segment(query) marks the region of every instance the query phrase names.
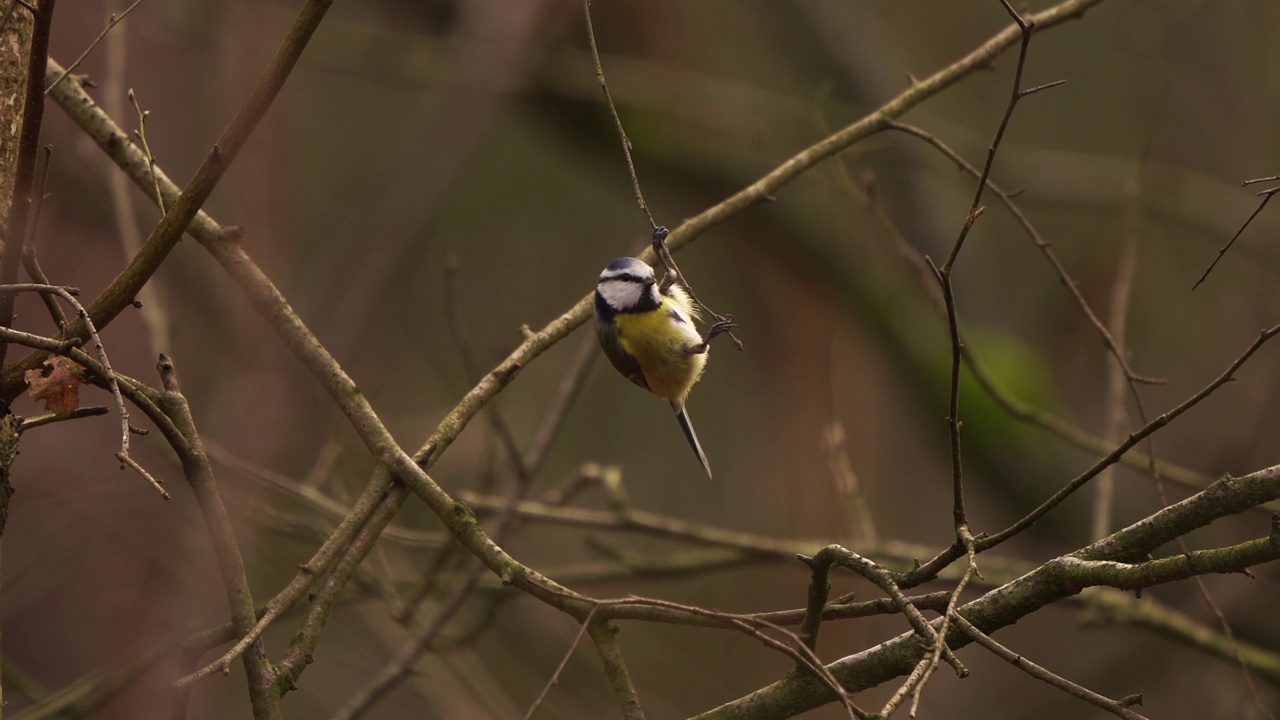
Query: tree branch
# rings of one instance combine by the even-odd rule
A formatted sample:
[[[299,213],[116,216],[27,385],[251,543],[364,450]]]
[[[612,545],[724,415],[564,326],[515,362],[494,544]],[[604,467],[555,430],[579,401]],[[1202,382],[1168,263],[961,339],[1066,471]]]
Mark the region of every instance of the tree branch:
[[[203,449],[189,405],[181,390],[175,365],[162,353],[157,367],[165,390],[159,395],[162,408],[187,440],[186,446],[173,448],[178,453],[185,474],[202,512],[212,548],[217,559],[230,610],[232,625],[237,634],[244,635],[252,629],[256,620],[255,606],[233,526],[222,499],[211,464]],[[280,716],[280,694],[276,688],[276,673],[267,656],[263,646],[259,641],[243,657],[248,683],[249,695],[255,720],[277,720]]]
[[[1208,489],[1078,551],[1051,562],[962,606],[957,612],[980,631],[988,635],[1053,602],[1075,595],[1088,586],[1084,581],[1101,580],[1102,571],[1084,570],[1078,577],[1063,569],[1078,560],[1130,562],[1144,557],[1154,549],[1222,517],[1237,514],[1263,502],[1280,498],[1280,465],[1241,478],[1223,478]],[[853,694],[911,672],[924,652],[914,631],[832,663],[827,669]],[[720,720],[737,717],[748,706],[756,716],[787,718],[835,700],[828,687],[809,676],[794,674],[739,699],[696,717],[700,720]],[[1234,566],[1216,556],[1204,566],[1215,571],[1239,571],[1262,559],[1280,559],[1280,544],[1273,537],[1245,544],[1235,551]],[[1186,575],[1186,562],[1171,559],[1158,561],[1161,572],[1146,579],[1170,581]],[[947,644],[956,650],[973,640],[956,629],[947,636]]]

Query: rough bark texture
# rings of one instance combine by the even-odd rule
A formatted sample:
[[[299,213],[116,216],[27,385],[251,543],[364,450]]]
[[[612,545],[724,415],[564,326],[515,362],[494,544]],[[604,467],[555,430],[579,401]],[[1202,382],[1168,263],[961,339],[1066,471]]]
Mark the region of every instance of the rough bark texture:
[[[29,12],[20,6],[15,8],[0,34],[0,228],[6,227],[13,190],[26,86],[33,21]],[[9,2],[4,2],[0,7],[0,17],[9,6]]]
[[[8,414],[0,418],[0,537],[2,537],[6,526],[9,502],[13,492],[9,479],[10,468],[17,454],[19,433],[18,428],[21,421],[16,416]]]
[[[0,29],[0,230],[7,228],[16,180],[27,88],[34,20],[28,11],[10,0],[0,7],[0,18],[8,15]],[[16,456],[18,440],[18,418],[9,413],[6,405],[0,418],[0,537],[2,537],[7,520],[9,501],[13,493],[9,478],[9,469]],[[0,718],[3,718],[3,694],[0,690]]]
[[[17,456],[20,419],[12,414],[6,413],[0,419],[0,539],[2,539],[7,521],[9,503],[14,491],[10,481],[10,468]],[[4,719],[4,702],[2,686],[0,684],[0,720]]]

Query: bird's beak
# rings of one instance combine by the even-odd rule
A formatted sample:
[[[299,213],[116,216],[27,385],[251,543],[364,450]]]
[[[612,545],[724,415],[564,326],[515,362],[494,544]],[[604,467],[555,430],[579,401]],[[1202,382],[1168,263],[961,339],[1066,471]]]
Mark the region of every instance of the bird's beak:
[[[646,288],[654,286],[656,283],[656,278],[647,278],[644,284]]]

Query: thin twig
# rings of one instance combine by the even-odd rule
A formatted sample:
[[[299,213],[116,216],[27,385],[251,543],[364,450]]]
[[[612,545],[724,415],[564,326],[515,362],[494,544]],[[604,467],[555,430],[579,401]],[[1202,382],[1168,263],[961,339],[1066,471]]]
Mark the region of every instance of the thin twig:
[[[666,609],[715,619],[725,623],[727,627],[740,631],[756,639],[768,647],[784,654],[802,665],[807,674],[811,674],[840,700],[851,718],[867,718],[867,713],[856,706],[849,695],[818,658],[797,634],[777,625],[752,616],[721,612],[658,599],[631,596],[607,600],[592,600],[592,608],[601,608],[598,614],[603,613],[605,608],[618,607],[649,607]],[[762,632],[766,629],[781,634],[788,640],[784,642]]]
[[[487,569],[482,565],[476,564],[437,609],[429,624],[410,638],[401,651],[372,681],[350,698],[331,720],[354,720],[362,715],[399,683],[410,675],[416,662],[435,642],[445,627],[468,602]],[[515,508],[528,491],[530,475],[525,467],[520,467],[518,476],[502,505],[496,525],[490,530],[490,538],[497,546],[502,546],[520,518]],[[441,567],[450,554],[448,548],[437,555],[434,570],[418,597],[406,603],[399,619],[409,620],[415,607],[426,600],[427,594],[439,577]]]
[[[656,513],[633,509],[597,510],[572,507],[561,507],[539,502],[523,501],[516,506],[516,511],[526,518],[584,527],[626,529],[662,536],[683,538],[704,544],[740,549],[756,554],[791,559],[799,552],[814,552],[821,547],[820,543],[787,540],[703,525]],[[477,512],[488,511],[500,511],[505,505],[505,498],[480,495],[463,490],[457,496]]]
[[[49,165],[51,161],[52,147],[46,144],[43,148],[42,161],[38,166],[37,179],[33,185],[31,216],[22,255],[22,265],[33,282],[48,285],[53,285],[38,264],[35,253],[35,246],[39,238],[39,227],[45,200]],[[66,327],[66,318],[55,297],[43,293],[39,296],[57,327],[61,330]]]
[[[340,520],[350,512],[350,506],[325,493],[313,484],[293,479],[286,475],[246,461],[239,453],[232,452],[214,440],[203,438],[205,452],[221,464],[237,471],[260,483],[301,498],[312,508],[336,521]],[[401,526],[392,525],[386,528],[383,534],[387,539],[411,548],[438,548],[446,541],[442,533],[416,530]]]
[[[121,451],[118,451],[113,455],[122,463],[122,467],[127,466],[149,482],[153,487],[165,500],[169,500],[170,496],[163,486],[161,481],[152,476],[145,468],[130,456]]]
[[[595,338],[584,338],[563,376],[551,405],[529,449],[521,456],[512,439],[509,449],[517,474],[517,482],[500,512],[499,528],[505,533],[514,529],[516,517],[515,504],[526,496],[529,481],[539,472],[571,406],[578,396],[599,353]],[[422,603],[435,588],[441,575],[440,571],[449,557],[448,551],[437,555],[425,577],[425,581],[413,592],[394,616],[399,622],[407,622],[413,615],[415,608]],[[453,331],[465,338],[465,325]],[[446,298],[451,294],[446,289]]]
[[[129,36],[129,24],[123,24],[106,39],[103,90],[103,104],[109,115],[124,118],[127,103],[132,101],[136,110],[136,100],[126,89]],[[107,158],[102,158],[108,170],[108,186],[118,238],[125,257],[134,257],[140,251],[143,242],[127,174],[117,171]],[[169,319],[161,298],[162,278],[154,278],[137,293],[142,320],[148,335],[153,357],[172,349]],[[144,115],[139,113],[139,137],[141,138],[155,197],[162,201],[158,203],[162,216],[166,207],[160,192],[155,161],[145,137]],[[112,10],[123,0],[112,0]]]
[[[1227,618],[1213,597],[1208,587],[1199,575],[1193,578],[1199,594],[1213,613],[1239,667],[1254,703],[1264,716],[1274,720],[1274,716],[1263,701],[1255,684],[1241,647]],[[1161,509],[1169,507],[1169,501],[1163,485],[1157,476],[1156,489]],[[1185,556],[1190,557],[1191,551],[1185,537],[1178,537],[1177,542],[1180,552]],[[1273,514],[1273,527],[1275,526],[1280,514]]]
[[[411,674],[418,658],[429,648],[446,626],[466,604],[485,570],[482,565],[476,565],[455,589],[452,594],[437,610],[430,623],[412,636],[399,653],[373,680],[351,696],[330,720],[353,720],[363,715],[402,680]]]
[[[466,604],[487,569],[478,563],[468,573],[464,580],[454,588],[451,595],[442,603],[429,624],[406,643],[399,656],[389,663],[377,677],[351,698],[335,716],[333,720],[353,720],[362,715],[397,684],[409,675],[418,659],[433,643],[445,627]],[[512,461],[515,466],[516,478],[505,500],[496,525],[490,531],[491,542],[498,546],[505,544],[508,535],[515,526],[518,516],[514,509],[528,492],[533,469],[525,465],[512,439]],[[417,605],[424,602],[439,573],[432,573],[418,597],[404,604],[404,609],[400,611],[401,619],[408,619]],[[452,544],[436,556],[437,572],[456,545]],[[570,369],[571,380],[575,369]]]
[[[923,689],[936,668],[945,649],[950,623],[955,618],[960,596],[975,574],[980,577],[976,563],[975,542],[966,525],[963,529],[961,540],[965,546],[968,562],[965,572],[950,595],[947,606],[944,612],[932,653],[928,657],[928,662],[924,669],[922,678],[912,692],[912,703],[909,715],[915,718]]]
[[[876,717],[881,718],[888,718],[892,716],[906,699],[918,688],[925,677],[926,670],[929,666],[929,655],[924,655],[917,660],[906,679],[886,702]]]
[[[890,572],[871,561],[852,551],[836,545],[829,545],[815,556],[815,561],[826,561],[849,569],[876,585],[894,600],[916,633],[931,646],[941,642],[936,631],[917,609],[912,605],[895,582]],[[949,648],[943,644],[940,652],[942,656],[955,671],[959,677],[965,677],[970,673]]]
[[[134,91],[131,87],[127,92],[127,98],[135,109],[138,120],[138,127],[133,134],[140,140],[142,150],[147,162],[154,190],[155,201],[162,215],[167,213],[166,203],[160,189],[159,180],[156,171],[156,161],[149,145],[146,134],[146,122],[150,111],[143,111]]]
[[[285,686],[292,686],[311,662],[313,653],[321,638],[321,632],[328,621],[333,608],[347,582],[373,548],[382,531],[390,522],[409,493],[405,485],[397,484],[382,496],[364,526],[359,529],[340,553],[331,567],[310,596],[310,602],[285,654],[276,665],[279,681]],[[261,625],[260,620],[254,628]]]
[[[61,82],[77,68],[103,39],[107,33],[126,17],[136,7],[145,0],[136,0],[132,4],[119,14],[112,14],[109,18],[106,26],[74,62],[44,90],[44,94],[48,95],[52,88]]]
[[[1243,650],[1228,619],[1213,597],[1202,577],[1197,576],[1193,579],[1199,593],[1210,609],[1218,623],[1244,678],[1246,686],[1255,705],[1261,714],[1270,720],[1275,720],[1275,716],[1266,705],[1254,681],[1253,674],[1250,670],[1249,664],[1244,657]],[[1180,549],[1186,554],[1187,546],[1184,538],[1179,538]]]
[[[1040,680],[1073,696],[1091,703],[1119,717],[1129,720],[1146,720],[1145,717],[1129,709],[1130,705],[1141,704],[1141,695],[1129,696],[1117,702],[1059,676],[1012,651],[978,629],[957,613],[954,620],[958,628],[976,642],[1013,666]]]
[[[1280,333],[1280,325],[1262,331],[1254,341],[1224,372],[1195,394],[1176,407],[1153,419],[1138,430],[1131,433],[1109,453],[1016,523],[997,534],[978,538],[976,550],[981,553],[1022,532],[1109,466],[1116,463],[1130,449],[1206,398],[1223,385],[1232,380],[1236,371],[1271,338]],[[955,543],[924,564],[898,578],[899,586],[912,587],[933,578],[941,570],[964,554],[963,544]]]
[[[597,359],[601,354],[598,349],[598,344],[594,337],[584,337],[580,343],[565,371],[552,402],[544,417],[543,422],[525,453],[523,462],[530,474],[535,474],[540,470],[563,426],[568,413],[584,386]]]
[[[1066,81],[1062,81],[1024,91],[1021,84],[1029,44],[1035,25],[1023,19],[1006,0],[1000,0],[1006,11],[1016,23],[1020,34],[1019,54],[1015,67],[1011,95],[996,131],[994,139],[988,148],[987,158],[979,175],[973,198],[959,236],[953,245],[945,261],[940,269],[944,275],[950,275],[955,262],[966,238],[982,209],[981,200],[987,185],[998,149],[1018,102],[1025,96],[1061,83]]]
[[[101,366],[89,356],[78,350],[79,341],[53,338],[0,327],[0,338],[7,342],[30,348],[45,350],[51,354],[67,356],[84,366],[96,371]],[[91,361],[90,366],[84,363],[85,358]]]
[[[1132,433],[1109,454],[1083,473],[1075,478],[1041,505],[1005,530],[978,540],[978,551],[982,552],[1001,543],[1031,526],[1037,520],[1060,503],[1104,469],[1117,461],[1120,455],[1213,393],[1216,389],[1232,380],[1235,372],[1265,343],[1280,332],[1280,324],[1262,331],[1246,350],[1232,362],[1224,372],[1198,392],[1173,409],[1153,419],[1142,428]]]
[[[667,238],[671,232],[664,226],[658,226],[653,229],[651,246],[655,254],[663,264],[666,274],[663,282],[672,281],[679,283],[689,296],[694,306],[705,312],[715,320],[715,327],[723,329],[713,331],[713,335],[717,332],[722,332],[730,337],[739,351],[744,349],[743,343],[732,331],[736,326],[732,321],[732,316],[718,314],[700,300],[693,288],[679,269],[666,243]]]
[[[451,335],[467,373],[467,382],[474,384],[483,376],[483,368],[464,315],[458,295],[458,277],[462,261],[454,254],[445,258],[442,288],[443,309]],[[486,408],[491,427],[498,438],[514,471],[521,482],[527,481],[528,475],[519,446],[510,427],[497,404],[491,401]]]
[[[86,406],[77,408],[69,415],[62,416],[55,413],[47,413],[23,418],[18,430],[19,433],[60,422],[104,415],[110,412],[109,408],[102,406]]]
[[[951,349],[950,384],[947,421],[951,448],[953,487],[953,519],[957,545],[970,535],[964,500],[963,468],[961,454],[959,407],[960,373],[963,360],[958,317],[952,283],[953,268],[964,243],[974,224],[985,208],[981,205],[1001,142],[1018,103],[1024,97],[1060,84],[1052,83],[1028,89],[1021,87],[1029,45],[1035,26],[1034,22],[1028,22],[1005,0],[1000,2],[1016,24],[1022,36],[1009,99],[987,154],[987,159],[981,170],[971,203],[958,235],[944,263],[939,267],[933,267],[941,288],[946,309]],[[927,668],[921,681],[926,680],[931,671]]]
[[[640,209],[645,215],[651,227],[656,229],[658,227],[644,199],[631,153],[632,145],[626,133],[607,85],[598,49],[591,16],[591,0],[584,0],[583,6],[589,43],[596,70],[596,78],[604,95],[607,106],[613,118],[621,140],[621,144],[632,183],[635,199]]]
[[[1046,431],[1072,446],[1092,453],[1107,454],[1114,448],[1115,442],[1093,435],[1060,417],[1024,402],[1004,389],[975,352],[961,327],[961,349],[967,367],[984,392],[1003,410],[1016,419]],[[946,310],[936,278],[925,256],[908,243],[881,203],[873,184],[868,180],[865,184],[865,200],[892,244],[894,251],[913,269],[913,273],[936,306],[939,315],[945,320]],[[1148,454],[1134,451],[1126,454],[1118,462],[1135,468],[1149,470],[1155,464],[1159,476],[1194,491],[1203,490],[1213,482],[1213,478],[1181,466],[1163,460],[1157,461]],[[1268,503],[1258,508],[1268,512],[1280,512],[1280,503]],[[1000,195],[999,189],[991,182],[992,191]]]
[[[588,377],[596,359],[600,355],[595,337],[586,337],[581,342],[577,351],[567,367],[544,419],[530,446],[521,459],[523,477],[532,478],[540,471],[553,443],[558,435],[570,408],[578,396]],[[447,559],[446,555],[440,554],[433,563],[433,567],[426,574],[426,581],[406,601],[403,608],[395,614],[397,620],[404,622],[411,618],[415,607],[423,602],[436,585],[440,575],[439,570]],[[515,493],[509,495],[500,512],[503,518],[512,517],[511,529],[503,532],[513,531],[520,515],[514,503],[523,498],[528,488],[517,485]],[[505,519],[499,521],[501,526],[507,523]]]
[[[1226,253],[1277,193],[1280,193],[1280,187],[1275,187],[1257,194],[1263,198],[1259,204],[1225,246],[1220,248],[1217,255],[1193,286],[1193,291],[1203,283]],[[1244,185],[1259,182],[1269,182],[1278,178],[1260,178],[1252,180],[1244,181]]]
[[[962,531],[967,532],[968,524],[964,498],[963,468],[961,452],[959,409],[961,354],[962,349],[959,330],[959,323],[949,270],[936,267],[930,259],[930,266],[934,271],[943,295],[946,312],[951,352],[950,365],[947,423],[950,445],[953,487],[953,528],[959,543]],[[970,213],[969,217],[976,217],[976,213]]]
[[[1280,333],[1280,324],[1262,331],[1254,341],[1224,372],[1198,392],[1174,408],[1155,418],[1136,431],[1129,434],[1126,439],[1088,469],[1073,479],[1029,514],[1003,531],[977,539],[976,552],[981,553],[1022,532],[1109,466],[1117,462],[1130,449],[1212,394],[1215,390],[1233,379],[1234,373],[1271,338]],[[964,554],[965,550],[961,543],[955,543],[922,565],[898,577],[897,581],[901,587],[912,587],[933,578],[942,570]]]
[[[999,199],[1027,235],[1047,259],[1059,280],[1068,291],[1118,363],[1122,364],[1132,383],[1154,385],[1165,384],[1163,379],[1146,376],[1133,371],[1104,324],[1093,310],[1054,252],[1051,243],[1047,242],[1022,211],[1015,201],[1015,193],[1005,191],[988,178],[986,185]],[[951,160],[960,168],[974,177],[980,177],[980,172],[937,137],[918,127],[891,120],[886,128],[906,133],[928,143]]]
[[[1049,261],[1063,285],[1067,288],[1118,364],[1123,369],[1140,418],[1144,424],[1147,420],[1145,407],[1137,387],[1138,383],[1151,384],[1162,384],[1162,380],[1147,377],[1134,372],[1126,359],[1123,351],[1091,308],[1050,247],[1013,201],[1013,195],[1002,191],[989,180],[985,183],[995,192],[1028,235]],[[945,154],[961,167],[975,176],[980,176],[976,171],[956,153],[934,136],[918,128],[897,122],[890,122],[889,128],[902,131],[924,140]]]
[[[391,485],[391,473],[384,467],[378,471],[338,526],[308,561],[300,565],[293,579],[265,605],[252,629],[241,637],[216,660],[176,680],[172,685],[180,691],[193,683],[219,673],[229,672],[230,665],[255,643],[274,622],[288,612],[308,591],[318,576],[329,570],[338,559],[340,553],[352,544],[356,535],[368,522]]]
[[[38,238],[39,225],[46,195],[48,172],[51,161],[52,151],[52,146],[44,145],[37,159],[30,200],[31,204],[31,211],[25,236],[26,240],[23,247],[24,251],[34,246]]]
[[[594,618],[595,614],[600,606],[598,605],[591,608],[587,615],[582,621],[577,632],[562,658],[545,685],[533,701],[524,715],[522,720],[530,720],[551,689],[557,682],[573,653],[581,642]]]
[[[120,449],[115,455],[122,463],[137,471],[152,484],[161,496],[166,500],[170,499],[168,492],[162,487],[162,483],[141,467],[129,454],[131,432],[128,409],[125,405],[116,376],[110,365],[103,343],[93,322],[86,310],[75,297],[79,291],[71,287],[36,284],[12,284],[0,286],[0,295],[7,297],[19,292],[31,292],[55,295],[61,298],[75,308],[77,315],[85,324],[90,340],[93,344],[100,362],[106,374],[104,378],[116,402],[120,419],[121,436]]]
[[[589,42],[596,70],[596,76],[617,129],[631,180],[635,199],[639,207],[646,217],[652,229],[653,250],[664,266],[669,277],[673,277],[688,293],[695,306],[699,307],[713,317],[719,324],[731,324],[731,316],[723,316],[714,312],[699,299],[691,286],[680,272],[665,244],[665,240],[669,233],[667,228],[657,224],[644,199],[632,156],[632,143],[627,135],[607,85],[594,32],[591,14],[591,0],[584,0],[583,5]],[[729,329],[727,333],[740,351],[744,348],[742,343]]]
[[[47,285],[53,284],[38,263],[34,247],[25,247],[23,254],[23,267],[32,281],[38,284]],[[66,317],[56,299],[49,295],[41,294],[40,297],[55,324],[60,330],[66,327],[67,321]]]

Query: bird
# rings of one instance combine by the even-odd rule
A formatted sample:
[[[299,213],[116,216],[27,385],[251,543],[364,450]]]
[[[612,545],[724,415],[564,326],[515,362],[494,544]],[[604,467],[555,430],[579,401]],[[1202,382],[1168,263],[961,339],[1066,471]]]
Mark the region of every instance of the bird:
[[[610,262],[599,275],[594,298],[595,330],[604,354],[623,377],[669,402],[688,441],[705,471],[711,477],[710,465],[692,425],[686,406],[687,396],[706,368],[710,339],[737,326],[725,319],[712,326],[705,341],[694,324],[698,315],[685,289],[675,282],[658,284],[652,267],[636,257],[619,257]]]

